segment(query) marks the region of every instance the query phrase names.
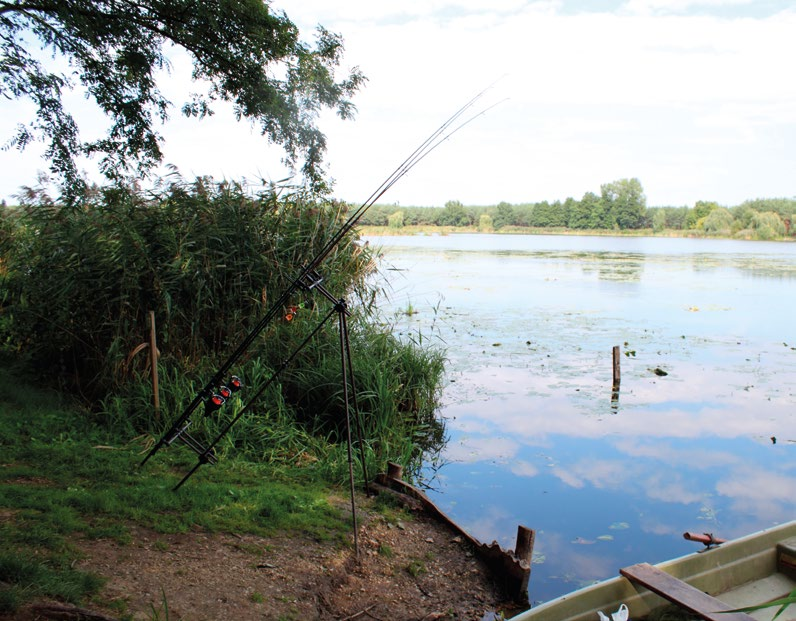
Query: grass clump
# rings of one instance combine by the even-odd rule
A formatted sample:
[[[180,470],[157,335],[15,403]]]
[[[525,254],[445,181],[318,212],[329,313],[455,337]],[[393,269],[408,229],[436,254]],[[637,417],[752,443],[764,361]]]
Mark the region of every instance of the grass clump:
[[[391,558],[395,555],[392,549],[389,545],[384,543],[380,543],[378,549],[378,554],[386,558]]]
[[[88,597],[95,595],[103,585],[104,579],[92,573],[76,571],[64,565],[62,557],[54,556],[43,559],[27,559],[19,555],[7,551],[0,556],[0,592],[0,612],[13,613],[29,598],[37,596],[53,597],[71,603],[77,603]]]
[[[406,571],[413,577],[416,578],[422,575],[427,573],[427,568],[424,562],[418,559],[412,559],[406,567]]]

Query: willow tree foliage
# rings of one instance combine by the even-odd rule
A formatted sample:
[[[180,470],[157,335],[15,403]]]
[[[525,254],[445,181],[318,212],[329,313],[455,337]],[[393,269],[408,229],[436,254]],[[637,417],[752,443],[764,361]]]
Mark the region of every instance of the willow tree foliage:
[[[314,47],[301,42],[297,26],[282,12],[273,12],[264,0],[0,0],[0,95],[9,99],[28,99],[36,105],[35,118],[20,122],[5,146],[23,149],[33,141],[44,141],[51,170],[73,194],[83,186],[75,161],[78,155],[99,156],[99,169],[110,179],[119,180],[133,173],[144,175],[162,160],[161,141],[155,122],[167,120],[172,106],[157,84],[158,71],[170,68],[166,53],[172,45],[187,51],[193,61],[193,82],[203,85],[205,92],[187,93],[181,113],[200,118],[212,114],[214,101],[231,102],[236,117],[257,124],[264,136],[284,149],[286,163],[292,166],[302,162],[302,171],[309,182],[321,182],[320,166],[326,149],[325,137],[315,124],[320,110],[334,108],[343,119],[355,112],[350,99],[366,78],[356,68],[339,81],[335,75],[342,59],[343,43],[341,38],[319,26]],[[64,104],[64,93],[78,82],[111,121],[106,135],[94,140],[82,141],[76,120]]]
[[[699,228],[701,222],[713,211],[720,208],[720,206],[717,202],[711,201],[696,201],[693,208],[689,209],[687,214],[685,223],[687,228],[692,229]]]
[[[706,233],[710,235],[714,235],[731,236],[734,220],[733,216],[728,209],[721,207],[712,210],[703,220],[703,228]]]

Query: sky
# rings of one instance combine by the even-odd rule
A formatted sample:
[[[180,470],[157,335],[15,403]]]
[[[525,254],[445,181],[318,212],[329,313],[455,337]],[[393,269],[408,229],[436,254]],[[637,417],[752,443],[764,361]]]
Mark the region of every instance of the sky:
[[[273,0],[272,8],[285,11],[310,43],[318,23],[344,37],[343,71],[358,66],[369,80],[353,100],[358,110],[354,121],[341,121],[329,112],[318,121],[328,140],[327,168],[337,198],[361,205],[433,131],[473,96],[487,89],[471,110],[477,117],[433,151],[388,191],[379,202],[407,206],[442,206],[453,199],[469,206],[578,199],[588,192],[600,193],[600,185],[625,178],[639,178],[650,206],[690,206],[703,199],[731,206],[753,198],[796,197],[796,2],[765,0],[505,0]],[[186,179],[200,174],[233,180],[279,180],[290,174],[280,165],[281,151],[245,122],[236,122],[231,111],[218,108],[214,117],[200,121],[181,118],[179,108],[190,90],[188,58],[173,52],[171,72],[161,86],[175,105],[167,125],[159,128],[164,138],[164,164],[175,166]],[[0,198],[12,202],[21,185],[34,185],[37,171],[48,169],[37,146],[24,151],[0,150]],[[4,143],[16,123],[31,112],[28,103],[0,101],[0,144]],[[81,93],[69,96],[85,136],[102,123]],[[91,161],[84,168],[92,176]]]

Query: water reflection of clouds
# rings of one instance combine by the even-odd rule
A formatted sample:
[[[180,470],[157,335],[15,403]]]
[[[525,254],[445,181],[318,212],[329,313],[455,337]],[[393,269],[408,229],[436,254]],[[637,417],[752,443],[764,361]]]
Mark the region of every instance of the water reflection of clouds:
[[[660,536],[679,535],[683,530],[661,520],[659,516],[654,514],[644,514],[639,517],[639,529],[646,534]]]
[[[793,514],[796,507],[796,477],[789,476],[758,467],[748,465],[737,469],[721,480],[717,482],[716,489],[720,495],[732,498],[734,510],[762,518],[778,520],[793,519]]]
[[[684,481],[681,474],[670,470],[664,474],[657,470],[646,477],[642,487],[649,499],[672,503],[687,505],[702,502],[705,494],[698,491],[699,487],[696,480]]]
[[[484,437],[470,437],[466,436],[458,439],[454,442],[448,444],[445,450],[445,460],[463,463],[473,463],[481,461],[504,461],[512,458],[518,453],[520,446],[516,441],[504,438]]]
[[[616,559],[601,546],[585,548],[581,546],[574,547],[571,540],[564,537],[560,532],[546,531],[536,539],[535,549],[544,556],[548,573],[555,574],[550,577],[561,582],[574,583],[573,587],[577,588],[595,580],[599,580],[616,572]],[[532,569],[531,582],[529,586],[532,594],[535,586]],[[577,567],[577,574],[572,570]]]
[[[621,489],[635,476],[635,472],[628,468],[626,462],[603,459],[589,459],[574,463],[567,467],[559,466],[553,469],[553,474],[568,485],[579,488],[588,484],[598,489],[602,488]]]
[[[481,424],[491,423],[492,433],[506,434],[528,446],[539,446],[548,444],[550,436],[597,439],[612,436],[638,439],[651,438],[677,438],[681,439],[716,438],[732,439],[741,437],[756,438],[769,434],[786,433],[788,426],[785,421],[778,422],[756,419],[753,407],[729,412],[725,409],[707,407],[699,411],[673,409],[651,413],[642,411],[630,412],[626,410],[619,414],[611,415],[606,401],[604,416],[587,416],[571,408],[557,410],[539,406],[534,412],[469,412],[461,408],[451,408],[456,414],[456,421],[448,427],[452,430],[472,417]],[[467,442],[471,444],[478,439],[472,436]]]
[[[793,391],[760,376],[760,370],[707,370],[699,364],[680,361],[671,377],[656,378],[649,369],[644,369],[645,375],[626,378],[617,404],[612,409],[606,382],[579,378],[575,381],[560,377],[544,377],[525,369],[509,367],[489,367],[461,374],[460,386],[470,388],[456,393],[458,399],[448,401],[443,415],[453,420],[451,427],[486,433],[504,433],[536,446],[548,435],[595,438],[615,435],[620,437],[723,438],[780,436],[782,440],[792,439]]]
[[[477,517],[468,522],[467,529],[469,533],[478,539],[483,542],[490,542],[494,539],[495,533],[503,531],[502,526],[513,518],[511,511],[493,504],[489,504],[481,507]],[[515,542],[509,534],[504,534],[498,541],[503,548],[514,549]]]
[[[616,448],[625,455],[634,459],[644,458],[654,460],[666,466],[673,467],[686,463],[693,469],[723,468],[745,463],[741,457],[728,451],[720,450],[700,450],[696,456],[694,450],[676,448],[671,443],[640,443],[636,440],[626,438],[620,440],[615,443]]]
[[[402,317],[400,325],[438,337],[448,349],[447,375],[452,382],[443,394],[443,410],[451,440],[445,458],[453,462],[438,472],[445,485],[440,499],[457,505],[454,518],[468,516],[481,539],[511,539],[518,521],[538,529],[536,548],[548,557],[532,578],[531,595],[548,590],[564,593],[585,580],[616,575],[616,567],[644,560],[656,563],[683,549],[682,530],[710,530],[722,536],[737,536],[793,517],[796,500],[796,414],[796,358],[792,314],[796,293],[785,281],[796,278],[796,246],[732,241],[483,235],[407,239],[407,246],[427,246],[430,250],[402,249],[394,261],[409,263],[419,292],[437,291],[444,302],[428,311],[408,286],[404,295],[420,313]],[[622,384],[618,402],[611,402],[611,346],[623,344]],[[631,523],[631,529],[614,541],[574,546],[577,538],[593,540],[614,520]],[[667,378],[654,375],[655,367],[669,372]]]
[[[559,465],[553,469],[553,475],[564,484],[577,490],[588,486],[598,489],[625,492],[630,496],[645,496],[650,500],[687,505],[702,502],[705,495],[700,492],[696,481],[685,480],[680,472],[669,468],[661,468],[661,464],[657,462],[653,463],[649,460],[632,462],[634,468],[629,468],[626,459],[584,459],[568,465]]]
[[[536,477],[540,472],[538,467],[531,463],[523,460],[513,460],[509,468],[513,475],[524,477]]]

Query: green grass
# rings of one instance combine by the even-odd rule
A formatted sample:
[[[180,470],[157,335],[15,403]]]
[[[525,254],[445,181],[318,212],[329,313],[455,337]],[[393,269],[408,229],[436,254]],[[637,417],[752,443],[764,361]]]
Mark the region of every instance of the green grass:
[[[174,446],[159,452],[142,470],[138,468],[145,447],[141,441],[116,436],[91,423],[91,416],[62,400],[57,394],[34,388],[6,369],[0,375],[0,519],[0,539],[4,542],[0,563],[0,612],[12,612],[29,599],[42,596],[78,603],[97,595],[104,583],[100,577],[73,569],[73,563],[81,555],[73,542],[78,538],[112,538],[124,544],[130,541],[128,526],[136,523],[160,533],[186,532],[197,527],[210,531],[268,535],[277,532],[299,532],[342,546],[350,527],[349,520],[328,503],[329,487],[315,480],[314,475],[295,467],[288,473],[284,467],[223,460],[216,466],[206,466],[177,492],[171,490],[195,461],[195,455],[183,447]]]
[[[250,597],[250,601],[253,603],[263,603],[264,601],[264,596],[260,593],[256,591],[251,593]]]
[[[406,567],[406,571],[413,577],[417,578],[421,575],[426,574],[428,570],[424,562],[418,559],[413,559]]]

